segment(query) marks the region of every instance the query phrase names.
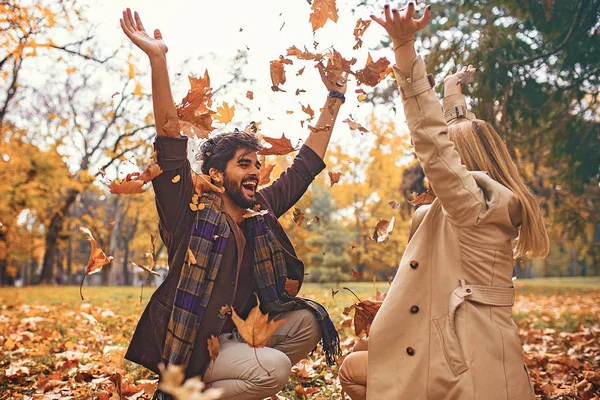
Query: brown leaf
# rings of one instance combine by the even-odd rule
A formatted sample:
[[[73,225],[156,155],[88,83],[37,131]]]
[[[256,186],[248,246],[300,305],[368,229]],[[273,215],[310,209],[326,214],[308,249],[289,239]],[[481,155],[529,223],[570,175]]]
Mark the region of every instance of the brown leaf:
[[[330,19],[334,22],[337,22],[338,18],[337,10],[336,5],[336,0],[314,0],[314,1],[311,7],[312,12],[309,17],[312,27],[313,32],[320,28],[324,26],[328,19]]]
[[[297,71],[296,76],[301,76],[303,73],[305,69],[305,67],[302,67],[301,69]]]
[[[226,305],[221,307],[219,313],[222,315],[232,314],[232,307],[230,305]]]
[[[395,221],[395,217],[391,217],[393,218],[389,221],[383,219],[378,222],[375,228],[373,235],[369,238],[377,243],[386,241],[393,230]]]
[[[329,126],[328,124],[326,125],[318,125],[314,127],[310,125],[308,125],[308,127],[311,132],[312,133],[319,134],[326,133],[330,133],[332,129],[330,124]]]
[[[285,91],[281,89],[280,90],[279,85],[284,84],[286,80],[284,65],[281,60],[274,60],[270,62],[270,74],[273,86],[272,87],[272,91]]]
[[[150,163],[147,167],[145,171],[140,175],[139,179],[141,180],[145,183],[147,183],[151,181],[158,176],[163,172],[159,165],[155,163]]]
[[[87,236],[86,239],[90,242],[92,247],[88,261],[85,271],[85,275],[90,275],[96,273],[100,271],[104,265],[109,264],[113,258],[112,256],[107,257],[103,251],[98,247],[97,243],[89,229],[84,227],[80,227],[80,231],[84,232]]]
[[[212,361],[215,361],[218,356],[220,352],[220,345],[219,341],[217,337],[213,335],[211,335],[207,340],[209,356]]]
[[[135,173],[133,174],[128,174],[124,180],[120,180],[116,179],[112,181],[109,185],[109,190],[111,194],[138,194],[144,192],[142,188],[144,183],[139,177],[140,173]]]
[[[307,91],[303,89],[297,89],[295,93],[296,95],[296,96],[300,94],[300,93],[304,93]]]
[[[358,123],[354,121],[350,118],[346,118],[343,122],[347,123],[348,124],[350,129],[353,130],[358,130],[362,133],[361,134],[369,132],[368,131],[368,130]]]
[[[337,183],[339,182],[341,176],[341,172],[336,172],[328,171],[328,173],[330,180],[330,187],[331,187]]]
[[[393,208],[391,209],[398,209],[400,206],[400,204],[395,201],[391,201],[387,203]]]
[[[287,321],[284,319],[269,321],[268,318],[268,314],[263,314],[260,310],[260,301],[257,296],[257,304],[250,312],[246,320],[241,319],[233,309],[232,312],[232,319],[237,328],[240,335],[250,347],[257,348],[265,347],[268,341],[274,332],[278,327]]]
[[[132,261],[129,261],[130,265],[131,264],[135,267],[137,267],[147,272],[156,276],[160,277],[160,274],[155,271],[154,271],[148,267],[145,266],[141,264],[138,264]]]
[[[293,213],[292,218],[293,222],[297,225],[301,225],[305,218],[305,215],[303,211],[299,208],[295,206],[293,209]]]
[[[414,206],[426,204],[430,204],[436,199],[436,195],[431,186],[430,184],[426,192],[420,194],[413,200],[409,202]]]
[[[216,113],[209,108],[212,106],[212,88],[210,85],[210,78],[207,71],[205,71],[204,77],[198,78],[189,77],[190,84],[191,88],[188,93],[177,107],[177,112],[180,119],[196,126],[199,130],[198,134],[206,135],[214,130],[212,126],[212,115]]]
[[[294,297],[298,294],[299,290],[299,281],[286,278],[285,285],[285,291],[288,296]]]
[[[364,276],[364,272],[358,272],[353,269],[352,270],[352,278],[355,279],[360,279]]]
[[[348,314],[350,309],[354,309],[354,322],[355,332],[356,336],[360,337],[364,333],[368,335],[368,331],[371,324],[383,302],[381,301],[376,301],[364,300],[366,301],[359,302],[350,307],[345,309],[344,311],[346,315]],[[345,312],[348,310],[348,313]]]
[[[357,79],[358,84],[364,84],[368,86],[374,87],[379,83],[388,75],[391,70],[390,63],[385,57],[381,57],[377,62],[373,62],[370,54],[369,53],[364,69],[357,71],[355,75]]]
[[[218,187],[211,183],[210,175],[198,174],[193,171],[192,176],[195,192],[196,193],[214,192],[219,193],[223,193],[225,188]]]
[[[254,99],[254,95],[252,91],[247,91],[246,93],[246,97],[251,100],[253,100]]]
[[[257,153],[260,155],[286,155],[296,150],[291,144],[290,140],[285,137],[284,133],[281,138],[273,138],[265,136],[264,135],[263,139],[272,146],[271,147],[262,149]]]
[[[363,42],[361,38],[368,27],[370,26],[371,20],[362,20],[360,17],[357,21],[353,34],[355,38],[356,42],[355,46],[352,48],[355,50],[359,49],[361,47]]]
[[[270,176],[275,166],[275,164],[268,164],[261,167],[260,172],[259,186],[261,186],[269,184],[271,180]]]
[[[305,106],[301,105],[302,109],[302,111],[309,115],[310,116],[309,120],[311,120],[313,119],[315,114],[310,105]]]
[[[287,49],[287,56],[291,56],[303,60],[308,60],[321,61],[325,57],[321,54],[317,54],[309,52],[306,48],[303,52],[295,46],[293,46]],[[302,75],[304,68],[300,69],[296,75]]]

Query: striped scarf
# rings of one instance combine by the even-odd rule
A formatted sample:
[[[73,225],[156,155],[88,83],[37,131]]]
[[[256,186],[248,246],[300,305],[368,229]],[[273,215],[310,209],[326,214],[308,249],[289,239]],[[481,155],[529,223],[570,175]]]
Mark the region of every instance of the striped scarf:
[[[211,295],[227,241],[231,233],[223,208],[223,200],[219,194],[208,192],[199,197],[199,203],[204,205],[203,209],[196,211],[196,218],[193,228],[188,253],[179,280],[162,356],[164,363],[179,365],[188,365],[198,328],[202,320]],[[254,238],[254,263],[253,267],[255,288],[263,311],[277,313],[301,309],[308,309],[313,313],[321,330],[323,349],[329,366],[335,364],[335,357],[341,355],[339,337],[334,325],[324,307],[316,301],[290,296],[285,291],[287,272],[283,248],[260,214],[251,218],[252,224],[250,229]]]

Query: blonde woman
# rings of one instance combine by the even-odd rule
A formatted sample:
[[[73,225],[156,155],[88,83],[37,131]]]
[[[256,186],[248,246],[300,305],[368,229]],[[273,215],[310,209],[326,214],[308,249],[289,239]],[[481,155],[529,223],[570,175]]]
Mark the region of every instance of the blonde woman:
[[[371,327],[369,340],[361,342],[342,364],[339,374],[342,385],[352,399],[387,400],[410,399],[510,400],[535,398],[525,365],[517,329],[511,317],[514,293],[511,277],[514,256],[545,257],[548,252],[548,239],[541,212],[534,197],[525,184],[500,137],[489,124],[468,113],[457,81],[468,72],[463,70],[447,79],[443,113],[432,89],[434,79],[427,75],[424,62],[415,53],[413,35],[427,24],[431,14],[429,5],[421,19],[413,19],[414,4],[410,2],[405,9],[397,10],[385,5],[383,18],[371,17],[386,29],[392,40],[396,61],[394,69],[415,151],[437,196],[432,205],[418,208],[412,221],[409,242],[389,292]]]

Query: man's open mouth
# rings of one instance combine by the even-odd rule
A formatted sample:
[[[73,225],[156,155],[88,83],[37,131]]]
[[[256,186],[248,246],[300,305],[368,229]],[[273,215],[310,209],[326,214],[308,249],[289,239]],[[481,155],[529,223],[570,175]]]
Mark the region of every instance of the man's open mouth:
[[[242,182],[242,186],[245,190],[245,191],[249,192],[248,194],[253,196],[255,194],[257,186],[258,186],[258,180],[254,179],[250,179],[252,180],[249,180]]]

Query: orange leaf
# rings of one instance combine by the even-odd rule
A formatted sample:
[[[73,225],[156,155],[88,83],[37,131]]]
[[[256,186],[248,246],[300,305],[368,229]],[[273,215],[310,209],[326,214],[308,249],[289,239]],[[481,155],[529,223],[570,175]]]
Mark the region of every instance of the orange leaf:
[[[137,179],[132,180],[128,175],[126,179],[122,181],[114,180],[109,185],[109,190],[111,194],[134,194],[143,193],[142,187],[144,184],[143,180]]]
[[[358,123],[354,121],[350,118],[346,118],[343,122],[347,123],[348,124],[350,129],[352,130],[356,130],[358,129],[361,133],[361,134],[369,132],[368,131],[368,130]]]
[[[190,85],[190,89],[182,101],[177,107],[177,112],[180,119],[193,124],[198,131],[196,134],[199,138],[201,134],[206,136],[215,129],[212,126],[212,115],[216,113],[209,108],[212,106],[212,87],[210,87],[210,78],[207,71],[205,71],[204,77],[198,78],[189,77]]]
[[[393,218],[389,221],[385,220],[380,220],[377,224],[374,231],[373,236],[369,237],[372,240],[379,243],[386,241],[393,230],[395,221],[395,217],[391,217]]]
[[[192,177],[195,189],[195,193],[213,192],[220,193],[224,193],[224,188],[218,187],[211,183],[210,175],[198,174],[193,171]]]
[[[141,264],[138,264],[132,261],[129,261],[130,265],[131,264],[135,267],[137,267],[147,272],[156,276],[160,277],[160,274],[155,271],[154,271],[148,267],[145,266]]]
[[[219,313],[222,315],[232,314],[232,307],[230,305],[226,305],[221,307]]]
[[[181,177],[180,177],[179,173],[178,175],[174,176],[171,181],[173,182],[171,183],[177,183],[179,182]]]
[[[355,279],[359,279],[363,277],[364,276],[364,272],[358,272],[353,269],[352,270],[352,278]]]
[[[108,257],[105,254],[98,246],[96,241],[93,236],[90,230],[84,227],[80,227],[80,231],[81,231],[87,234],[87,240],[90,241],[92,247],[91,251],[86,268],[85,273],[87,276],[100,271],[104,265],[110,263],[113,258],[112,256]]]
[[[331,187],[337,183],[339,182],[341,176],[341,172],[336,172],[328,171],[328,173],[330,180],[330,187]]]
[[[305,215],[303,211],[299,208],[295,206],[294,205],[292,219],[295,224],[296,222],[296,225],[301,225],[305,218]]]
[[[254,99],[254,95],[252,91],[247,91],[246,93],[246,97],[251,100],[253,100]]]
[[[361,47],[363,42],[361,38],[368,27],[370,26],[371,20],[362,20],[360,17],[357,21],[353,34],[355,38],[356,42],[355,46],[352,48],[355,50],[359,49]]]
[[[235,110],[235,106],[230,107],[227,102],[223,102],[223,106],[217,107],[217,113],[214,117],[215,119],[224,124],[230,123],[234,115]]]
[[[275,164],[269,164],[261,167],[260,172],[259,186],[265,185],[269,184],[271,180],[270,176],[274,168]]]
[[[409,202],[414,206],[426,204],[430,204],[436,199],[436,195],[431,186],[430,184],[426,192],[422,193],[413,200]]]
[[[306,46],[304,51],[302,51],[295,46],[293,46],[287,49],[287,56],[292,56],[302,60],[309,60],[320,61],[325,57],[321,54],[316,54],[309,52],[306,48]],[[299,77],[304,72],[304,67],[296,73]]]
[[[280,89],[278,85],[286,83],[286,79],[285,72],[283,63],[279,60],[274,60],[270,62],[270,74],[273,86],[270,88],[274,91],[285,91]]]
[[[336,5],[336,0],[314,0],[311,8],[312,12],[309,17],[312,27],[313,32],[320,28],[324,26],[328,19],[330,19],[334,22],[337,22],[338,18],[337,10]]]
[[[356,77],[359,84],[364,84],[368,86],[376,86],[380,82],[388,75],[391,70],[389,67],[390,62],[384,57],[381,57],[377,62],[373,62],[373,61],[369,52],[366,64],[364,68],[356,72]]]
[[[298,294],[299,290],[299,281],[297,280],[293,280],[286,278],[285,285],[285,291],[289,296],[294,297]]]
[[[284,319],[269,321],[268,318],[268,314],[263,314],[260,310],[260,302],[257,296],[257,304],[250,312],[246,320],[241,319],[233,309],[232,312],[232,319],[237,328],[240,335],[248,345],[254,348],[261,348],[265,346],[274,332],[278,327],[287,321]]]
[[[301,105],[302,109],[302,111],[309,115],[310,116],[309,120],[312,120],[314,117],[314,112],[310,106],[310,105],[305,106]]]
[[[213,335],[211,335],[207,340],[209,355],[210,359],[214,361],[218,356],[220,352],[220,344],[218,338]]]
[[[355,334],[360,337],[364,331],[368,337],[368,331],[371,324],[383,302],[381,301],[374,301],[367,300],[360,302],[353,305],[354,311],[354,320]]]
[[[284,133],[281,138],[273,138],[265,136],[264,135],[263,139],[272,146],[261,150],[257,154],[264,155],[285,155],[296,150],[292,145],[289,139],[286,138]]]
[[[159,165],[155,163],[150,163],[147,167],[145,171],[140,175],[139,179],[145,183],[147,183],[151,181],[158,176],[163,172]]]

